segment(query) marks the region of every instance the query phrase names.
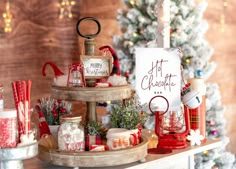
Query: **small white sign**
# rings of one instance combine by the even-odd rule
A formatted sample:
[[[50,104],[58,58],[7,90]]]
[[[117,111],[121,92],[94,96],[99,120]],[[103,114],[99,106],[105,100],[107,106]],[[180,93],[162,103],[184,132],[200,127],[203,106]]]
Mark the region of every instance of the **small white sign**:
[[[84,73],[85,79],[94,78],[94,79],[98,79],[104,77],[108,77],[110,75],[112,68],[112,57],[110,56],[92,56],[82,55],[81,54],[80,59],[83,64],[84,68]]]
[[[136,66],[136,82],[135,86],[136,90],[140,98],[140,102],[143,104],[145,103],[149,104],[151,102],[152,107],[156,109],[151,111],[168,111],[176,111],[180,110],[181,98],[180,99],[181,85],[181,67],[180,54],[179,49],[150,48],[135,48]]]

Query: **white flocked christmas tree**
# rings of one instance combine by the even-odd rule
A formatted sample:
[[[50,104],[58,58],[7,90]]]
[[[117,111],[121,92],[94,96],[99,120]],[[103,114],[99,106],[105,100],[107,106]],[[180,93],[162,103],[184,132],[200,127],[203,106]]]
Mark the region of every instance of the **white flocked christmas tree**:
[[[204,36],[208,28],[208,24],[203,18],[203,14],[208,4],[203,0],[198,4],[193,0],[170,0],[170,47],[179,47],[182,49],[183,55],[181,62],[184,69],[184,75],[186,79],[192,77],[200,76],[206,80],[215,72],[216,64],[210,60],[213,54],[213,50],[208,43]],[[135,78],[135,68],[134,47],[153,47],[157,38],[157,33],[158,23],[157,18],[158,14],[157,7],[157,0],[122,0],[125,9],[118,9],[117,19],[121,29],[122,35],[118,35],[113,38],[114,47],[120,60],[120,65],[124,75],[127,72],[130,72],[129,81],[134,84]],[[218,85],[207,83],[206,102],[206,128],[207,138],[220,138],[223,142],[223,147],[216,149],[207,151],[200,153],[195,156],[195,168],[202,169],[228,169],[235,168],[234,163],[235,159],[234,155],[229,152],[227,152],[225,148],[229,141],[228,137],[226,135],[225,127],[226,121],[224,117],[224,109],[221,102],[221,97]]]

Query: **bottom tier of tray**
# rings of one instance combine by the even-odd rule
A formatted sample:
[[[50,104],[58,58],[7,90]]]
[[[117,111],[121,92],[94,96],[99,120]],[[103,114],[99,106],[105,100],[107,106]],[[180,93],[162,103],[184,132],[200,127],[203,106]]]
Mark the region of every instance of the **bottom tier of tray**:
[[[56,165],[71,167],[101,167],[119,165],[131,163],[136,161],[140,161],[144,160],[147,154],[147,150],[148,142],[146,138],[142,136],[141,142],[137,145],[136,146],[125,149],[118,150],[112,151],[108,151],[94,152],[90,151],[78,152],[60,152],[59,150],[53,149],[46,149],[43,147],[39,146],[39,154],[38,156],[40,160],[45,161],[51,164]]]

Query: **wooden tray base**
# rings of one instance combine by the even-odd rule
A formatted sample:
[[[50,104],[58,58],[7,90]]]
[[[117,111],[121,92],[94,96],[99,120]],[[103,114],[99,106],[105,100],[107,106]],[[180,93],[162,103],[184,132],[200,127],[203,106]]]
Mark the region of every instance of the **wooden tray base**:
[[[45,161],[51,164],[55,165],[71,167],[98,167],[113,166],[118,165],[127,164],[138,161],[145,161],[145,157],[147,156],[147,146],[148,142],[146,138],[142,136],[141,143],[133,147],[132,147],[125,149],[110,151],[93,152],[89,151],[79,152],[61,152],[57,150],[53,149],[49,150],[41,146],[39,146],[39,153],[38,158],[43,161]]]

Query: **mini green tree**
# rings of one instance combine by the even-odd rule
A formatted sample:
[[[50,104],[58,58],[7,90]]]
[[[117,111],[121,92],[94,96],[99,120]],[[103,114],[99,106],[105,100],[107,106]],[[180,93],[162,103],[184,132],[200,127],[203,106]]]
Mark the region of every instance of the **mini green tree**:
[[[125,102],[119,102],[116,104],[111,105],[110,115],[111,125],[112,128],[125,128],[130,130],[135,129],[137,129],[139,125],[143,126],[143,125],[146,121],[148,116],[147,116],[146,112],[143,111],[143,107],[140,103],[136,94],[129,99],[125,100]]]

